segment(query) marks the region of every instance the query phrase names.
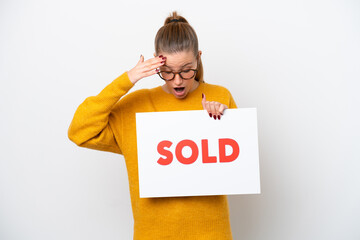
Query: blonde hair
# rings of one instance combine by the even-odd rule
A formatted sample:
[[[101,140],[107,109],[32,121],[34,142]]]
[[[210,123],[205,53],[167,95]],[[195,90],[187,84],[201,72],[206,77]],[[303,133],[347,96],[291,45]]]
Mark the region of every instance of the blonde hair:
[[[191,51],[196,57],[198,61],[198,70],[195,77],[195,81],[204,82],[203,77],[203,67],[200,56],[198,54],[198,39],[195,31],[184,17],[178,15],[175,10],[170,16],[166,18],[164,24],[158,31],[155,38],[155,50],[156,54],[161,52],[166,53],[174,53],[184,51]]]

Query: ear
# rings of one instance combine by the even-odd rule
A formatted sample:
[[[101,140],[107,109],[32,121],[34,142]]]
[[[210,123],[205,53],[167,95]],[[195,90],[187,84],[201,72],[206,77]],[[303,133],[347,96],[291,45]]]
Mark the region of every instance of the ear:
[[[153,57],[156,57],[156,53],[152,54],[155,56]]]
[[[202,51],[200,49],[198,52],[198,56],[199,60],[202,54]]]

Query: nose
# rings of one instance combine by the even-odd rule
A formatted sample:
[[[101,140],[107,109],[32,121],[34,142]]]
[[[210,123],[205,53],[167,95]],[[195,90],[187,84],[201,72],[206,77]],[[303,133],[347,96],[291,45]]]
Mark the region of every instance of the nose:
[[[176,77],[173,79],[175,85],[181,85],[183,80],[178,73],[174,76]]]

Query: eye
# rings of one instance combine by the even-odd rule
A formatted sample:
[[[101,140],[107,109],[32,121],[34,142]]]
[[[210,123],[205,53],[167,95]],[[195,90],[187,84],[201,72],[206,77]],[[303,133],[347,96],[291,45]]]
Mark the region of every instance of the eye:
[[[160,72],[163,77],[166,78],[172,77],[172,72],[164,71],[162,71]]]
[[[184,70],[181,72],[187,73],[192,69],[186,69],[188,70]]]

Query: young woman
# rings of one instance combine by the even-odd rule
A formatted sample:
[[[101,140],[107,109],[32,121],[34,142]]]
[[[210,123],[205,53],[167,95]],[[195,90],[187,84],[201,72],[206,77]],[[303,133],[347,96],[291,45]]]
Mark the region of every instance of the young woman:
[[[77,109],[68,131],[69,139],[79,146],[99,150],[123,154],[126,161],[134,222],[134,239],[146,240],[177,239],[188,239],[225,240],[232,239],[228,205],[226,196],[205,196],[183,197],[153,198],[139,198],[139,190],[136,137],[135,112],[142,112],[197,110],[206,109],[210,117],[221,121],[221,116],[226,108],[237,108],[229,91],[223,87],[204,83],[203,78],[203,67],[201,61],[202,52],[198,50],[198,40],[195,32],[185,19],[174,12],[165,21],[164,26],[159,29],[155,39],[155,52],[154,57],[145,61],[143,55],[134,68],[124,73],[109,84],[96,96],[88,97]],[[164,85],[150,89],[142,89],[125,95],[140,79],[156,74],[165,81]]]

